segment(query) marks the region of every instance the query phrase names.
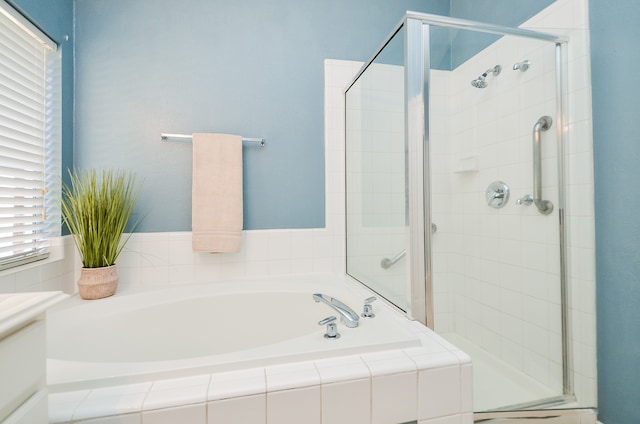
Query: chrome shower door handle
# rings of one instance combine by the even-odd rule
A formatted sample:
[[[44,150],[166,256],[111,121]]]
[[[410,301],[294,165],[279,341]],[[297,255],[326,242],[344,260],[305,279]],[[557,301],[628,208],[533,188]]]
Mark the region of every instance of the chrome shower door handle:
[[[542,168],[541,141],[541,131],[546,131],[552,126],[552,118],[548,116],[542,116],[536,123],[533,128],[533,202],[540,213],[547,215],[553,211],[553,206],[552,202],[542,199],[542,177],[541,173]]]

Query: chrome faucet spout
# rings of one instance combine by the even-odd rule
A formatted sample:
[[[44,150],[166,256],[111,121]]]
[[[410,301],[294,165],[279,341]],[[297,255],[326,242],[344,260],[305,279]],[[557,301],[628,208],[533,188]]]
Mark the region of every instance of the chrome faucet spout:
[[[322,302],[326,304],[335,310],[342,317],[343,321],[347,327],[352,328],[357,327],[359,322],[359,318],[358,314],[342,302],[335,298],[319,293],[313,294],[314,302]]]

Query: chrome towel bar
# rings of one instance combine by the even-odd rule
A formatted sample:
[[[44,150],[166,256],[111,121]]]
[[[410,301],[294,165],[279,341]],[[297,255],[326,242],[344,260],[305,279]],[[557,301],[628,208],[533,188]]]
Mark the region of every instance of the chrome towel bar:
[[[190,140],[192,139],[192,135],[181,134],[169,133],[161,133],[160,136],[162,141],[167,141],[170,139],[177,139]],[[265,147],[266,143],[264,138],[244,138],[243,136],[242,141],[245,142],[254,143],[258,143],[261,147]]]

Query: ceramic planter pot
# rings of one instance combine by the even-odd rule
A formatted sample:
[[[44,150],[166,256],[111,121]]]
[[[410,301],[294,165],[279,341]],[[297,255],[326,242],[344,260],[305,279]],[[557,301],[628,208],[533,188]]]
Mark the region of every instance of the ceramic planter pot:
[[[91,300],[103,298],[111,296],[115,293],[118,285],[119,279],[116,269],[115,263],[113,266],[94,268],[82,268],[80,277],[77,283],[79,288],[79,293],[82,298]]]

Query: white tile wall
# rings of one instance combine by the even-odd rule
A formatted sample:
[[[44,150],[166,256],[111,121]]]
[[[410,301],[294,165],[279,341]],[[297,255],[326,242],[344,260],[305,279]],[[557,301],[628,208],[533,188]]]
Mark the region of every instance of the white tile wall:
[[[75,410],[85,398],[89,395],[90,391],[88,390],[82,390],[78,391],[72,391],[53,394],[50,394],[49,399],[49,421],[53,423],[64,423],[72,421]]]
[[[298,362],[294,363],[274,366],[266,368],[267,392],[274,392],[290,390],[296,388],[320,386],[320,376],[314,362]]]
[[[454,415],[461,409],[462,398],[460,389],[462,382],[461,367],[443,367],[420,371],[418,378],[418,393],[426,400],[420,404],[419,413],[419,417],[438,417]],[[436,395],[444,395],[444,399],[436,401]]]
[[[376,376],[372,377],[371,390],[372,424],[398,423],[408,422],[415,419],[417,415],[418,405],[417,376],[415,372],[404,373]],[[421,397],[421,402],[426,402],[425,398]],[[457,415],[461,411],[456,411]]]
[[[246,396],[216,401],[208,403],[208,417],[207,424],[266,424],[266,394],[259,394],[261,395]]]
[[[285,424],[296,424],[300,423],[321,424],[321,395],[320,386],[314,386],[305,388],[287,391],[271,392],[267,394],[267,422],[271,422]]]
[[[204,403],[207,399],[208,390],[211,377],[210,375],[199,375],[195,376],[168,380],[157,381],[152,384],[151,388],[147,391],[143,406],[145,410],[170,408],[185,405]]]
[[[473,420],[471,414],[465,416],[459,416],[457,415],[445,417],[441,417],[433,419],[427,420],[419,420],[417,424],[459,424],[463,422],[469,422]]]
[[[165,285],[197,282],[202,283],[213,283],[232,279],[256,276],[327,272],[339,272],[344,269],[343,260],[344,248],[336,247],[336,229],[328,227],[323,229],[261,230],[244,230],[241,252],[234,254],[216,255],[191,252],[191,236],[189,232],[171,233],[134,233],[118,261],[118,272],[120,276],[120,284]]]
[[[86,420],[76,421],[77,424],[142,424],[142,419],[140,414],[128,414],[126,415],[122,415],[98,418]]]
[[[207,408],[205,404],[195,404],[193,405],[189,405],[177,407],[156,410],[146,411],[142,412],[142,422],[145,424],[173,424],[177,423],[184,424],[205,424],[207,417]]]
[[[130,385],[109,387],[91,391],[87,394],[73,411],[73,419],[78,420],[87,419],[96,417],[137,413],[141,411],[145,397],[152,385],[149,382],[144,384],[134,384]]]
[[[367,379],[359,379],[340,383],[324,384],[321,389],[322,407],[322,424],[371,424],[371,419],[370,388],[372,383]]]
[[[218,373],[213,375],[209,386],[207,397],[208,401],[213,401],[239,397],[248,397],[266,392],[266,383],[265,370],[260,368],[258,369],[248,369],[239,371],[224,373]]]

